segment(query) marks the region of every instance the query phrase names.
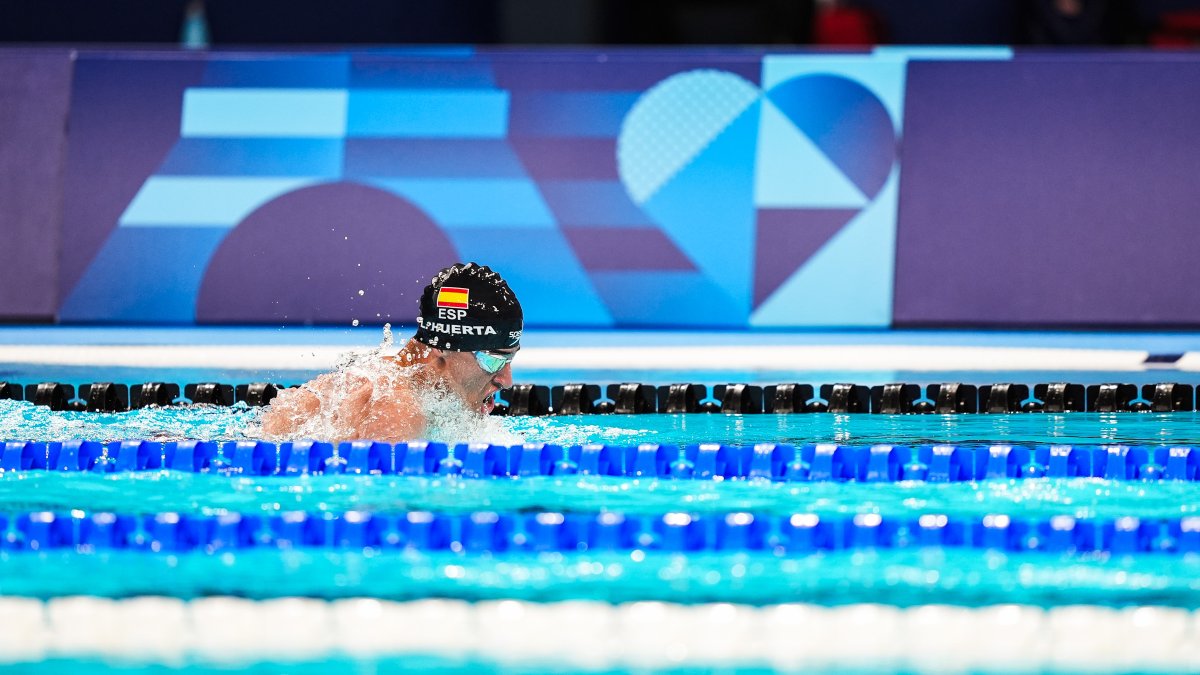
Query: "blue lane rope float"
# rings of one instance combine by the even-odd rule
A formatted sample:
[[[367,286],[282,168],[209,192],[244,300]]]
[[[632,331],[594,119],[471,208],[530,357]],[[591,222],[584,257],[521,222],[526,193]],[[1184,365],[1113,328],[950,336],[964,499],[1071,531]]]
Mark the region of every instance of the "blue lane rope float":
[[[950,547],[1016,552],[1141,554],[1200,554],[1200,516],[1171,519],[1079,519],[1065,515],[1033,520],[994,513],[980,517],[928,514],[917,517],[885,517],[875,514],[830,517],[815,514],[695,513],[624,514],[612,512],[456,513],[285,512],[272,515],[162,513],[141,515],[75,512],[35,512],[0,515],[0,550],[19,551],[122,549],[158,553],[266,548],[387,549],[465,553],[622,551],[631,550],[674,552],[712,551],[793,554],[856,549]]]
[[[934,414],[1043,412],[1048,413],[1089,412],[1176,412],[1197,410],[1195,386],[1181,383],[1134,384],[1116,383],[1087,385],[1071,383],[1045,383],[1035,384],[997,383],[979,386],[963,383],[858,385],[853,383],[819,384],[783,383],[765,386],[740,383],[707,385],[692,383],[661,385],[630,383],[601,385],[576,383],[561,385],[516,384],[500,392],[493,414],[526,416],[596,414],[690,413],[773,414],[815,413]],[[0,399],[23,400],[58,411],[119,412],[148,407],[188,404],[266,406],[286,387],[262,382],[235,385],[215,382],[179,384],[156,382],[131,385],[108,382],[83,383],[77,390],[72,384],[49,382],[23,385],[0,381]]]
[[[64,442],[10,441],[0,443],[0,470],[110,473],[165,470],[257,476],[290,476],[316,474],[451,476],[473,479],[582,475],[685,480],[750,479],[784,482],[893,482],[902,481],[953,482],[1041,477],[1122,480],[1200,480],[1200,447],[1181,446],[961,445],[862,445],[761,443],[752,445],[698,444],[581,445],[412,442],[392,444],[375,441],[324,442],[208,441],[167,441],[133,440],[104,442],[77,440]]]

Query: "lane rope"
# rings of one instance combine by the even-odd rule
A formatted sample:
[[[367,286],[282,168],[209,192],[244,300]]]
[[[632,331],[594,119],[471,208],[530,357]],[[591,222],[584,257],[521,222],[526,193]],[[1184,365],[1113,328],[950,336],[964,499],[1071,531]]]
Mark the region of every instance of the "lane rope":
[[[833,607],[788,603],[763,607],[726,604],[679,605],[652,601],[617,605],[586,601],[541,604],[510,600],[471,603],[449,600],[394,602],[363,598],[333,601],[298,598],[258,601],[220,596],[188,601],[153,596],[118,600],[69,596],[45,601],[0,597],[0,662],[12,664],[54,658],[97,659],[118,663],[211,664],[233,665],[267,661],[288,663],[340,657],[368,660],[408,655],[434,656],[455,661],[610,671],[614,669],[674,669],[690,666],[760,667],[783,671],[829,668],[877,668],[895,672],[1193,672],[1200,661],[1200,623],[1195,612],[1164,607],[1112,608],[1082,605],[1042,609],[1019,604],[973,608],[933,605],[902,608],[864,603]]]
[[[64,513],[44,511],[0,515],[0,550],[21,551],[78,550],[128,550],[152,553],[222,552],[252,549],[367,549],[484,554],[605,551],[698,552],[759,552],[777,555],[797,555],[838,550],[948,547],[1015,552],[1140,554],[1153,553],[1182,555],[1200,553],[1200,515],[1169,519],[1048,517],[1022,518],[996,513],[979,517],[932,514],[909,517],[886,517],[871,513],[848,516],[824,516],[808,512],[783,515],[744,512],[628,514],[613,512],[495,512],[447,513],[416,511],[399,513],[291,511],[270,515],[227,513],[216,515],[165,513],[136,515],[76,510]]]
[[[750,480],[782,482],[876,482],[925,481],[938,483],[1026,478],[1097,478],[1111,480],[1200,480],[1200,446],[1068,445],[924,445],[920,446],[759,443],[751,445],[728,445],[719,443],[614,445],[610,444],[561,445],[541,443],[516,444],[354,441],[335,443],[316,441],[161,441],[149,440],[49,442],[14,440],[0,443],[0,470],[7,472],[40,471],[111,473],[164,470],[254,476],[338,475],[456,476],[466,479],[525,478],[572,475],[691,480]]]

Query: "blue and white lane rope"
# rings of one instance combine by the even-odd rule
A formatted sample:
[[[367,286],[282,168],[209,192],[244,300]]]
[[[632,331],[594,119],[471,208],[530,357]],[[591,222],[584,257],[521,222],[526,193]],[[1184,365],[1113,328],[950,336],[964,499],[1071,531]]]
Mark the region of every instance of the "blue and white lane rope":
[[[129,515],[75,511],[68,513],[40,512],[0,515],[0,551],[97,550],[128,550],[154,553],[221,552],[251,549],[382,549],[464,553],[627,551],[693,552],[697,551],[762,552],[789,555],[858,549],[946,547],[1018,552],[1140,554],[1200,554],[1200,515],[1171,519],[1077,519],[1067,515],[1041,519],[992,514],[980,518],[929,514],[913,517],[884,517],[877,514],[842,516],[675,512],[647,515],[606,512],[584,513],[440,513],[414,511],[396,514],[364,512],[286,512],[270,516],[227,514],[209,516],[172,513]]]
[[[651,601],[617,605],[587,601],[539,604],[512,600],[471,603],[449,600],[394,602],[363,598],[331,601],[296,598],[258,601],[218,596],[189,601],[154,596],[119,600],[69,596],[45,601],[0,597],[0,664],[29,663],[51,658],[96,659],[117,663],[181,665],[191,663],[235,665],[266,661],[287,663],[339,658],[367,660],[412,655],[441,657],[455,661],[598,671],[618,669],[675,669],[688,666],[769,668],[779,671],[809,671],[829,668],[933,672],[1079,672],[1097,673],[1196,672],[1200,667],[1200,617],[1188,610],[1157,607],[1115,608],[1081,605],[1043,609],[1019,604],[971,608],[931,605],[903,608],[869,604],[829,607],[804,604],[782,604],[762,607],[728,604],[678,605]]]
[[[593,444],[567,446],[539,443],[512,445],[423,442],[393,444],[375,441],[331,443],[315,441],[273,443],[264,441],[167,441],[135,440],[106,442],[80,440],[63,442],[7,441],[0,444],[0,471],[42,470],[103,473],[168,470],[259,476],[321,474],[444,476],[480,478],[589,475],[683,479],[755,479],[789,482],[832,481],[889,482],[908,480],[947,482],[1039,477],[1093,477],[1114,480],[1200,480],[1200,447],[1182,446],[960,445],[909,446],[763,443],[743,446],[712,443],[677,445],[647,443],[629,446]]]

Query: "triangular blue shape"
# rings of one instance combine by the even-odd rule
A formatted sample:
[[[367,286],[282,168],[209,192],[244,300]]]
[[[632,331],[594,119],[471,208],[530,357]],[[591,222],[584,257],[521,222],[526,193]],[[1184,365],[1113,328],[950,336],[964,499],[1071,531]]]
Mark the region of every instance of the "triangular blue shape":
[[[762,103],[758,144],[755,192],[755,203],[760,208],[799,208],[832,209],[861,208],[869,200],[816,145],[803,134],[774,104],[767,100]]]
[[[749,323],[755,327],[775,326],[798,327],[829,326],[852,327],[887,327],[891,322],[896,226],[896,170],[872,204],[862,211],[814,255],[773,294],[754,311]]]
[[[644,209],[701,271],[738,304],[747,315],[750,307],[753,263],[755,207],[753,202],[756,146],[760,113],[757,101],[731,123],[709,146],[643,205]]]
[[[195,303],[208,263],[217,247],[231,230],[224,227],[117,227],[62,304],[58,316],[65,321],[110,321],[192,323],[196,320]],[[130,261],[137,261],[136,271],[131,271]],[[146,282],[134,283],[135,278]]]

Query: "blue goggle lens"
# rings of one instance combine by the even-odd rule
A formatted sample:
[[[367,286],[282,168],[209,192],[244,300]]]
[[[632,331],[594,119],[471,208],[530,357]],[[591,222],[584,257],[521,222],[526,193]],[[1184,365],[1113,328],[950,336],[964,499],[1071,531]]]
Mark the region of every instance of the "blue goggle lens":
[[[495,352],[481,351],[476,351],[474,354],[477,362],[483,371],[489,374],[494,374],[500,371],[514,359],[515,353],[504,354]]]

